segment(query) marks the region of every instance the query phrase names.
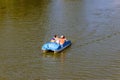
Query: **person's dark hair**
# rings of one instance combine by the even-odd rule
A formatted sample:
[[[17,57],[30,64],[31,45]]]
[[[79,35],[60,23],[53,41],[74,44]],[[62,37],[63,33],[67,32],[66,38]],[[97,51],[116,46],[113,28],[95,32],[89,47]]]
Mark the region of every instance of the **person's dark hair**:
[[[63,35],[60,37],[64,39],[66,37]]]
[[[65,38],[65,36],[62,37]]]
[[[58,35],[54,35],[55,39],[57,36]]]

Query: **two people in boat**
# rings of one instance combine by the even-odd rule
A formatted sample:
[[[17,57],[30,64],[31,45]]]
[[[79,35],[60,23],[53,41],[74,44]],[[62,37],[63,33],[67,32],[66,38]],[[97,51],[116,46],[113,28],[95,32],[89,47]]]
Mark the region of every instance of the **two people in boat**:
[[[54,35],[54,36],[51,40],[51,42],[55,42],[61,45],[63,45],[65,43],[66,39],[64,35],[61,35],[60,38],[56,35]]]

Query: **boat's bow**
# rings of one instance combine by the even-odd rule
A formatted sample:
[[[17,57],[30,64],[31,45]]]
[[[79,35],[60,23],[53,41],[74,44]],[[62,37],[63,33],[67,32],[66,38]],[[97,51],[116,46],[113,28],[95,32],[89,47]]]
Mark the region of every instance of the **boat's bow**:
[[[47,43],[42,46],[42,50],[50,50],[54,51],[60,48],[61,46],[58,44],[53,42],[49,42]]]

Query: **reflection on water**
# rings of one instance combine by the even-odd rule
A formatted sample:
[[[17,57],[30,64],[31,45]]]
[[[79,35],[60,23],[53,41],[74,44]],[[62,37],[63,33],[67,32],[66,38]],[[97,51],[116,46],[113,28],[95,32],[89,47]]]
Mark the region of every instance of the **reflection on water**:
[[[52,52],[48,52],[50,53],[44,53],[42,54],[43,58],[49,58],[60,59],[61,63],[64,63],[66,54],[62,52],[57,54]]]
[[[0,80],[25,80],[58,79],[64,80],[69,79],[92,80],[120,80],[120,54],[119,56],[120,48],[120,26],[119,28],[120,22],[120,14],[119,16],[120,11],[119,7],[120,1],[118,0],[0,0],[0,66]],[[44,54],[41,50],[41,46],[51,38],[55,34],[59,35],[63,34],[72,41],[72,46],[57,54],[50,52]]]

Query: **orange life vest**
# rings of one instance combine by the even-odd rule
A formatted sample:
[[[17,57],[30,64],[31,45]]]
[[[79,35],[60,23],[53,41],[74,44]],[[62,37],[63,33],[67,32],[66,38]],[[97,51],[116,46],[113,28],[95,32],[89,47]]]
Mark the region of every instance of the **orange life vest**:
[[[65,40],[66,39],[59,39],[59,42],[62,46],[64,44]]]

